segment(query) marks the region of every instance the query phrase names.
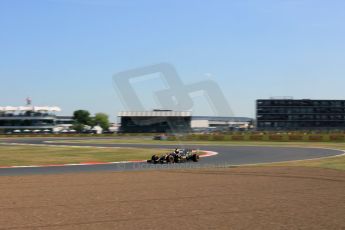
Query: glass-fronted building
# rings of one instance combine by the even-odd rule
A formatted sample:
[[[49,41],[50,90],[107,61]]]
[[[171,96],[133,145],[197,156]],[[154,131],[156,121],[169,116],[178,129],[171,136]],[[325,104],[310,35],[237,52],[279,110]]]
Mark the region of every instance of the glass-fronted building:
[[[191,112],[180,111],[158,110],[152,111],[121,112],[117,115],[121,120],[120,133],[152,133],[187,132],[191,131],[191,120],[192,116]]]
[[[316,100],[304,99],[300,100],[286,99],[259,99],[256,103],[256,109],[257,129],[260,130],[345,130],[345,100]]]
[[[118,116],[121,121],[120,132],[125,133],[174,133],[197,132],[207,132],[239,130],[247,130],[252,128],[253,119],[244,117],[227,117],[205,116],[192,116],[192,112],[186,111],[155,110],[154,110],[154,111],[119,112]]]
[[[191,126],[194,132],[203,132],[232,131],[244,131],[253,129],[254,119],[245,117],[230,117],[208,116],[193,116],[192,119]]]
[[[28,106],[14,107],[12,106],[0,107],[0,133],[17,133],[48,132],[52,132],[55,127],[62,124],[72,124],[72,117],[62,117],[55,115],[62,110],[58,107],[42,107],[34,106],[26,105]]]

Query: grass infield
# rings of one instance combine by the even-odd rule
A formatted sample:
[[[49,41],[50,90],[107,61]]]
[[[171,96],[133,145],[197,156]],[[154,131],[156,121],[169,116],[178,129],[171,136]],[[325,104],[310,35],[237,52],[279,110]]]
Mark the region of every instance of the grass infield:
[[[162,154],[166,150],[135,148],[105,148],[79,147],[63,147],[31,146],[0,146],[0,166],[15,166],[38,165],[63,164],[68,164],[70,163],[75,164],[89,162],[115,162],[135,160],[145,160],[150,158],[154,154]]]

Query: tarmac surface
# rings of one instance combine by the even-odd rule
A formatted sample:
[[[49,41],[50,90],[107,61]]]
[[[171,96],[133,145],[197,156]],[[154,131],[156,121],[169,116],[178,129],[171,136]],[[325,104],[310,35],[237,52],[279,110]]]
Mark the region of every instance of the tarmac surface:
[[[29,168],[0,169],[0,176],[13,175],[46,174],[71,173],[106,171],[135,171],[163,169],[180,169],[197,168],[224,167],[253,164],[289,161],[311,159],[334,156],[345,152],[338,150],[314,148],[286,147],[273,147],[251,146],[214,146],[210,145],[206,146],[187,145],[183,146],[140,144],[101,144],[79,143],[49,143],[49,141],[60,140],[85,140],[88,138],[24,138],[18,139],[1,139],[1,143],[11,144],[11,143],[43,145],[87,146],[104,147],[130,147],[147,148],[148,150],[152,148],[170,148],[172,149],[176,147],[198,149],[208,151],[213,151],[219,154],[211,157],[204,158],[198,163],[192,163],[168,165],[152,165],[145,163],[130,163],[124,164],[102,165],[75,166],[53,167]]]

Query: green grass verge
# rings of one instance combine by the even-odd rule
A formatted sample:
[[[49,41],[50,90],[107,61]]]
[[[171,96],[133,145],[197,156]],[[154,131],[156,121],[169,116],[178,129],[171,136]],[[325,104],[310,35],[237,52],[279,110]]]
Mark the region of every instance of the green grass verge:
[[[317,132],[305,131],[283,132],[258,132],[253,131],[249,132],[243,132],[223,133],[201,134],[194,134],[176,135],[178,136],[170,135],[166,138],[171,141],[181,140],[188,141],[254,141],[267,141],[290,142],[308,142],[306,141],[315,142],[345,142],[345,133],[340,131],[332,132]],[[136,134],[104,134],[100,135],[82,134],[31,134],[9,135],[0,135],[0,138],[14,138],[18,137],[22,138],[29,137],[58,137],[62,138],[75,137],[100,137],[129,138],[151,138],[158,134],[138,133]]]
[[[88,144],[144,144],[151,145],[149,144],[165,145],[169,145],[176,146],[185,144],[192,145],[196,145],[205,146],[209,145],[216,146],[214,145],[225,146],[295,146],[299,147],[328,146],[334,146],[338,145],[341,146],[345,146],[345,142],[326,142],[328,143],[322,142],[289,142],[267,141],[160,141],[138,138],[132,138],[130,139],[97,139],[71,140],[65,139],[50,141],[50,143],[66,143],[75,144],[79,143]]]
[[[0,146],[0,166],[12,166],[35,165],[62,164],[89,162],[113,162],[133,160],[145,160],[150,158],[154,154],[162,154],[166,150],[152,149],[128,148],[108,148],[102,149],[98,148],[74,147],[63,147],[29,146]]]

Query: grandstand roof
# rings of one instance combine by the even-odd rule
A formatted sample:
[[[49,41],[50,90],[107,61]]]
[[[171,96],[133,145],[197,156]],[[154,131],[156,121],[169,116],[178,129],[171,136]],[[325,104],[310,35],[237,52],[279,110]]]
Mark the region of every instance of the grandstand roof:
[[[117,115],[120,117],[191,117],[192,115],[192,113],[188,111],[124,111],[126,112],[121,112]]]

